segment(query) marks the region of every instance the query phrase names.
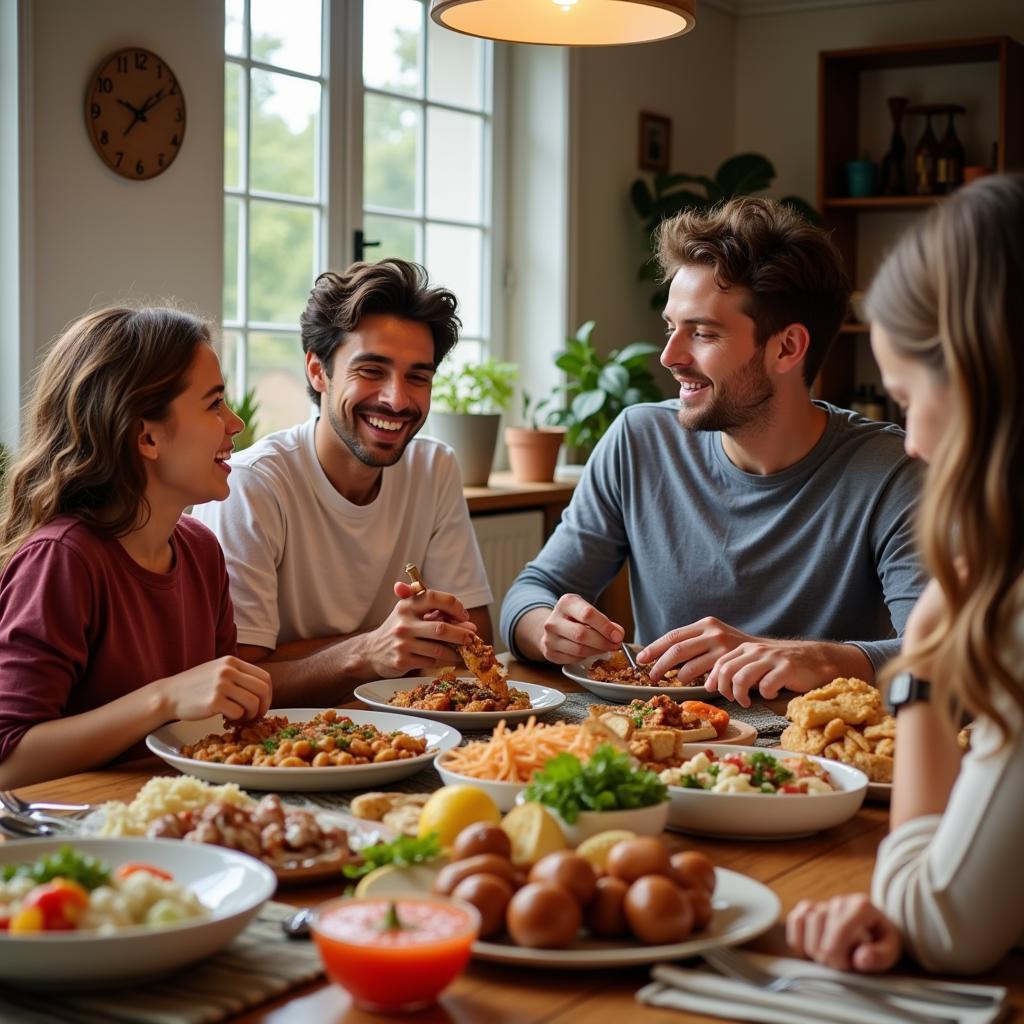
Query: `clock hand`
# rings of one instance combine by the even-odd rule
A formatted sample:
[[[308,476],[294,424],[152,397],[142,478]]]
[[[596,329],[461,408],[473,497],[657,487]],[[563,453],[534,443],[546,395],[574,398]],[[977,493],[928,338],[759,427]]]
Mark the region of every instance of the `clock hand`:
[[[162,88],[146,100],[141,109],[140,114],[145,121],[145,114],[149,111],[165,98],[167,94],[164,93],[164,89]]]
[[[122,98],[118,98],[118,103],[130,110],[134,117],[122,134],[126,136],[139,120],[145,120],[142,110],[132,105]]]

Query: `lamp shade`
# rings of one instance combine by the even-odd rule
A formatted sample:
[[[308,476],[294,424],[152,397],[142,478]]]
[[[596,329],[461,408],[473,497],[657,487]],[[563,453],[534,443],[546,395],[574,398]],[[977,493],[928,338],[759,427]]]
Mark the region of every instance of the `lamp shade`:
[[[695,27],[696,0],[432,0],[430,14],[435,23],[463,34],[501,41],[537,44],[579,46],[602,46],[655,41],[682,35]]]

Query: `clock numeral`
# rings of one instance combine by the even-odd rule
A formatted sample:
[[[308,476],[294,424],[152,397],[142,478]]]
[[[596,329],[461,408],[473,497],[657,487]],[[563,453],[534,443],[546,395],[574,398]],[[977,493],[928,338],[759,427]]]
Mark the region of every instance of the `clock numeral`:
[[[99,140],[101,145],[106,146],[109,142],[109,136],[107,130],[101,131]]]
[[[147,53],[137,52],[134,55],[134,65],[136,70],[147,70],[148,58]]]
[[[100,76],[97,81],[97,88],[100,93],[111,93],[113,89],[113,83],[111,78]]]
[[[100,105],[96,103],[92,103],[90,106],[90,110],[91,118],[95,119],[99,117],[101,113]]]
[[[120,73],[126,73],[128,70],[128,60],[126,55],[119,55],[117,58],[117,71]]]
[[[165,156],[163,152],[159,152],[158,155],[158,166],[163,167],[165,163]]]
[[[172,80],[168,93],[169,96],[178,95],[178,90],[176,80]]]
[[[141,160],[136,163],[135,170],[136,174],[140,175],[144,174],[144,166]]]
[[[157,66],[157,75],[158,79],[161,79],[164,66],[162,62],[158,61]]]
[[[124,151],[116,151],[115,153],[116,161],[115,166],[120,168],[124,155]]]
[[[175,122],[180,124],[183,120],[183,111],[180,107],[175,110]]]
[[[178,147],[180,144],[178,136],[176,134],[171,136],[170,144],[173,146]]]

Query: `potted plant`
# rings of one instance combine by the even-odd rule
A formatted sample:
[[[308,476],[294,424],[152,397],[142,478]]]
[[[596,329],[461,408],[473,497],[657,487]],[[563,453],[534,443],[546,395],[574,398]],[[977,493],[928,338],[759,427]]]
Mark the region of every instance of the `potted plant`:
[[[566,426],[540,425],[539,414],[549,403],[548,398],[534,403],[524,390],[522,398],[522,418],[529,426],[505,428],[504,437],[512,473],[517,482],[549,482],[553,480],[560,448],[566,433]]]
[[[757,153],[743,153],[728,159],[719,166],[713,178],[685,173],[658,173],[653,180],[653,192],[644,178],[637,178],[631,185],[630,196],[634,209],[644,221],[645,238],[651,240],[660,222],[685,210],[707,210],[733,197],[751,195],[768,189],[776,175],[774,167],[768,159]],[[651,298],[651,307],[659,311],[664,307],[669,285],[660,281],[660,269],[653,258],[647,258],[638,272],[638,279],[657,283]],[[815,225],[821,222],[818,212],[802,198],[790,195],[779,199],[780,203],[793,209]],[[691,185],[699,186],[703,193],[692,190]]]
[[[565,395],[566,407],[548,414],[548,422],[567,428],[566,444],[588,455],[623,408],[643,401],[658,401],[663,397],[648,367],[650,358],[660,350],[657,346],[643,342],[634,342],[621,350],[612,350],[605,359],[595,350],[591,338],[596,322],[588,320],[567,341],[567,348],[556,358],[556,365],[566,373],[566,382],[555,390]]]
[[[428,433],[450,445],[456,453],[464,486],[486,486],[493,461],[501,412],[512,398],[517,370],[516,365],[489,358],[480,363],[452,366],[436,374],[432,390],[432,407],[428,424]]]
[[[227,397],[227,404],[245,423],[244,427],[234,438],[234,451],[240,451],[252,445],[256,439],[256,434],[259,424],[258,418],[259,406],[259,401],[256,397],[254,388],[249,388],[241,397],[237,403],[231,397]]]

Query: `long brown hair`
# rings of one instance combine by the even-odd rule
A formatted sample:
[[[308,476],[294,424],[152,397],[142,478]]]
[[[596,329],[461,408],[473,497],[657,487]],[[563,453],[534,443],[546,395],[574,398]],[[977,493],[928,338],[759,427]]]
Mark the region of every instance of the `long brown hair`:
[[[992,698],[1002,690],[1024,711],[1024,688],[1019,661],[1013,654],[1013,625],[1021,614],[1024,583],[1024,255],[1024,175],[1000,175],[979,181],[940,204],[888,254],[866,299],[871,319],[884,327],[897,354],[926,364],[950,385],[949,422],[928,470],[919,523],[919,541],[927,567],[940,586],[946,603],[942,620],[920,647],[887,667],[886,677],[925,659],[932,666],[933,678],[962,708],[993,718],[1005,739],[1010,731]]]
[[[119,537],[143,525],[149,511],[145,496],[147,477],[137,445],[141,420],[159,421],[167,417],[171,402],[188,386],[188,373],[199,345],[210,341],[209,325],[188,313],[166,308],[109,308],[90,313],[70,325],[52,346],[39,369],[28,406],[20,455],[11,466],[0,522],[0,566],[34,531],[61,514],[74,514],[97,531]]]

